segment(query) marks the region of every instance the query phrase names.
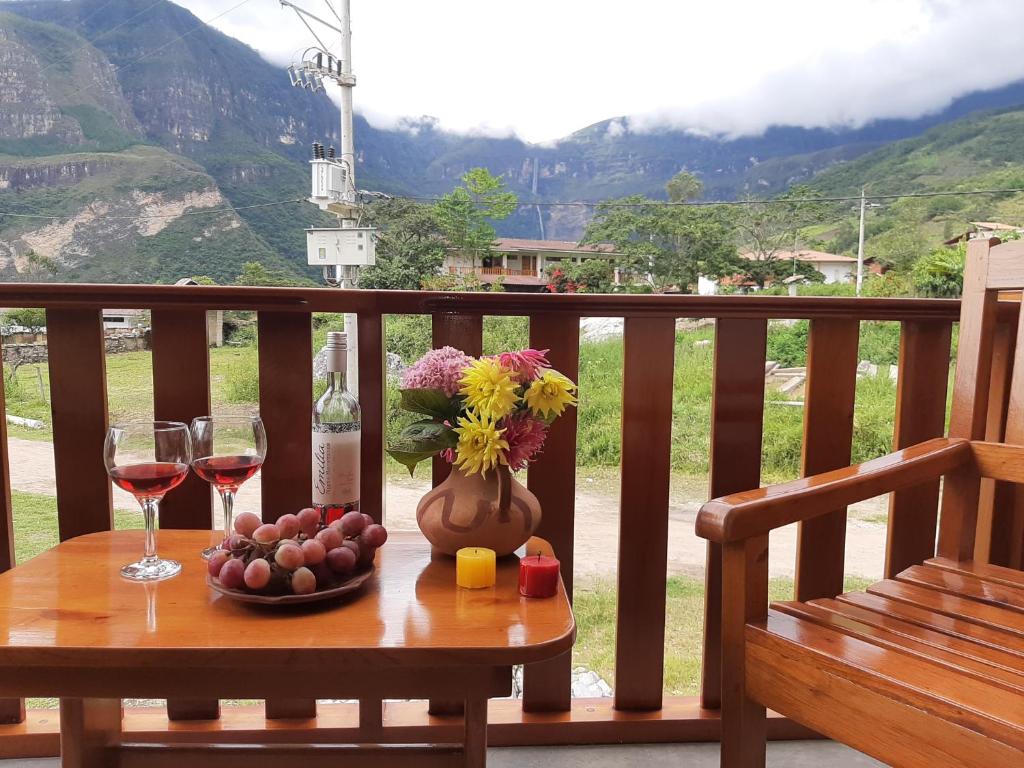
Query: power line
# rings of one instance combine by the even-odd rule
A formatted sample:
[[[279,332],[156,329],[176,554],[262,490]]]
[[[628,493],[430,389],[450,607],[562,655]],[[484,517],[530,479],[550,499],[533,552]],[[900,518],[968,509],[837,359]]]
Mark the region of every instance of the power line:
[[[648,200],[640,202],[609,201],[535,202],[517,202],[517,207],[583,207],[628,208],[654,206],[667,207],[698,207],[764,205],[795,205],[812,203],[860,201],[860,195],[854,196],[781,198],[771,199],[753,199],[722,201],[678,201]],[[907,198],[922,198],[948,196],[960,196],[1024,193],[1024,188],[904,193],[866,195],[865,200],[885,200]],[[423,201],[440,201],[442,197],[412,196],[395,196],[400,199]]]
[[[654,200],[633,203],[612,200],[604,202],[586,201],[556,202],[516,202],[517,207],[531,208],[535,206],[554,207],[588,207],[629,208],[655,206],[660,207],[696,207],[762,205],[794,205],[810,203],[859,201],[861,196],[837,196],[758,200],[716,201],[692,201],[678,202]],[[306,202],[305,197],[234,207],[201,209],[175,214],[143,214],[136,216],[114,216],[102,215],[95,217],[114,220],[130,220],[176,218],[182,216],[207,215]],[[1024,193],[1024,188],[878,194],[866,196],[865,200],[887,200],[907,198],[923,198],[949,196],[967,196]],[[0,217],[58,220],[65,216],[0,211]],[[435,202],[442,200],[440,196],[400,196],[385,196],[389,199]]]

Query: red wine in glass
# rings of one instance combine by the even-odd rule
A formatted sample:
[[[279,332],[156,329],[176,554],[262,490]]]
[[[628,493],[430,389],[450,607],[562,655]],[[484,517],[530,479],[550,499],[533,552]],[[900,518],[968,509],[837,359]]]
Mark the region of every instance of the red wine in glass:
[[[214,456],[193,460],[193,469],[200,478],[217,487],[236,488],[249,479],[262,467],[262,459],[257,456],[238,455],[236,456]]]
[[[266,436],[263,424],[259,417],[239,416],[207,416],[194,419],[191,425],[193,468],[198,476],[215,487],[221,497],[223,510],[223,543],[232,533],[234,499],[239,486],[253,476],[261,467],[266,454]],[[207,559],[219,548],[220,544],[203,550],[202,556]]]
[[[188,465],[174,462],[153,462],[126,465],[115,467],[109,471],[110,477],[117,486],[139,498],[160,497],[183,481],[188,471]]]
[[[143,558],[121,567],[121,575],[127,579],[146,582],[168,578],[180,572],[182,566],[177,561],[158,558],[156,551],[156,527],[160,503],[165,494],[172,490],[186,478],[191,456],[191,443],[188,427],[181,422],[147,421],[114,425],[108,430],[104,446],[104,462],[111,480],[120,488],[133,494],[142,508],[145,532]]]

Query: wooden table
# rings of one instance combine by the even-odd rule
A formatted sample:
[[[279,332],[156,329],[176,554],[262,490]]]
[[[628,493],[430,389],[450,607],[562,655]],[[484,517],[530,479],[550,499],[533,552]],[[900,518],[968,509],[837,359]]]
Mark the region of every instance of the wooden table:
[[[63,768],[110,766],[280,766],[287,757],[307,768],[337,764],[341,752],[357,760],[359,766],[390,765],[403,758],[418,765],[485,765],[487,698],[510,695],[512,665],[550,659],[569,650],[575,637],[574,620],[563,588],[553,599],[533,600],[518,596],[516,558],[500,560],[494,589],[465,590],[455,587],[454,559],[430,554],[429,545],[418,532],[395,532],[377,555],[377,572],[357,599],[281,609],[240,604],[212,591],[205,583],[206,566],[197,553],[209,543],[209,531],[162,530],[159,534],[159,554],[182,561],[183,573],[167,581],[139,585],[121,578],[117,570],[142,552],[142,531],[103,532],[70,539],[0,576],[0,696],[60,696]],[[130,744],[121,732],[121,698],[357,698],[377,704],[377,715],[366,718],[373,745],[261,745]],[[465,739],[456,745],[388,745],[379,725],[382,698],[428,698],[465,702]]]

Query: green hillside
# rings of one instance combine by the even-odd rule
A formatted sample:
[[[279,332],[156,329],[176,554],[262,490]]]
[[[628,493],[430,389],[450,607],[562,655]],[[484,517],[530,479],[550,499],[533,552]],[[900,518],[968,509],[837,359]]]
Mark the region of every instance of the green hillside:
[[[1024,188],[1024,109],[1013,109],[969,117],[930,130],[920,137],[896,142],[815,176],[809,186],[824,196],[858,195],[862,184],[867,184],[868,195],[916,192]],[[939,246],[943,241],[966,231],[972,221],[993,221],[1024,226],[1024,194],[989,195],[912,198],[879,202],[867,218],[865,253],[903,264]],[[857,220],[855,204],[832,206],[830,220],[812,234],[839,253],[857,249]]]

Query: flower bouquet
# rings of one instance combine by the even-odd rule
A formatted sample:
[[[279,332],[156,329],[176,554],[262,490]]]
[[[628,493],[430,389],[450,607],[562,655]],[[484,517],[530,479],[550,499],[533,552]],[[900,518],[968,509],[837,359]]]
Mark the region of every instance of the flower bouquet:
[[[540,511],[535,498],[509,474],[523,469],[541,453],[551,423],[576,401],[574,383],[550,367],[545,350],[524,350],[474,358],[450,346],[428,352],[404,373],[401,392],[401,408],[425,417],[405,427],[387,452],[413,472],[419,461],[439,455],[456,467],[447,480],[425,496],[418,507],[418,520],[425,534],[439,549],[453,553],[456,546],[488,546],[503,554],[514,550],[529,538],[539,521]],[[493,509],[485,509],[479,502],[486,501]]]

